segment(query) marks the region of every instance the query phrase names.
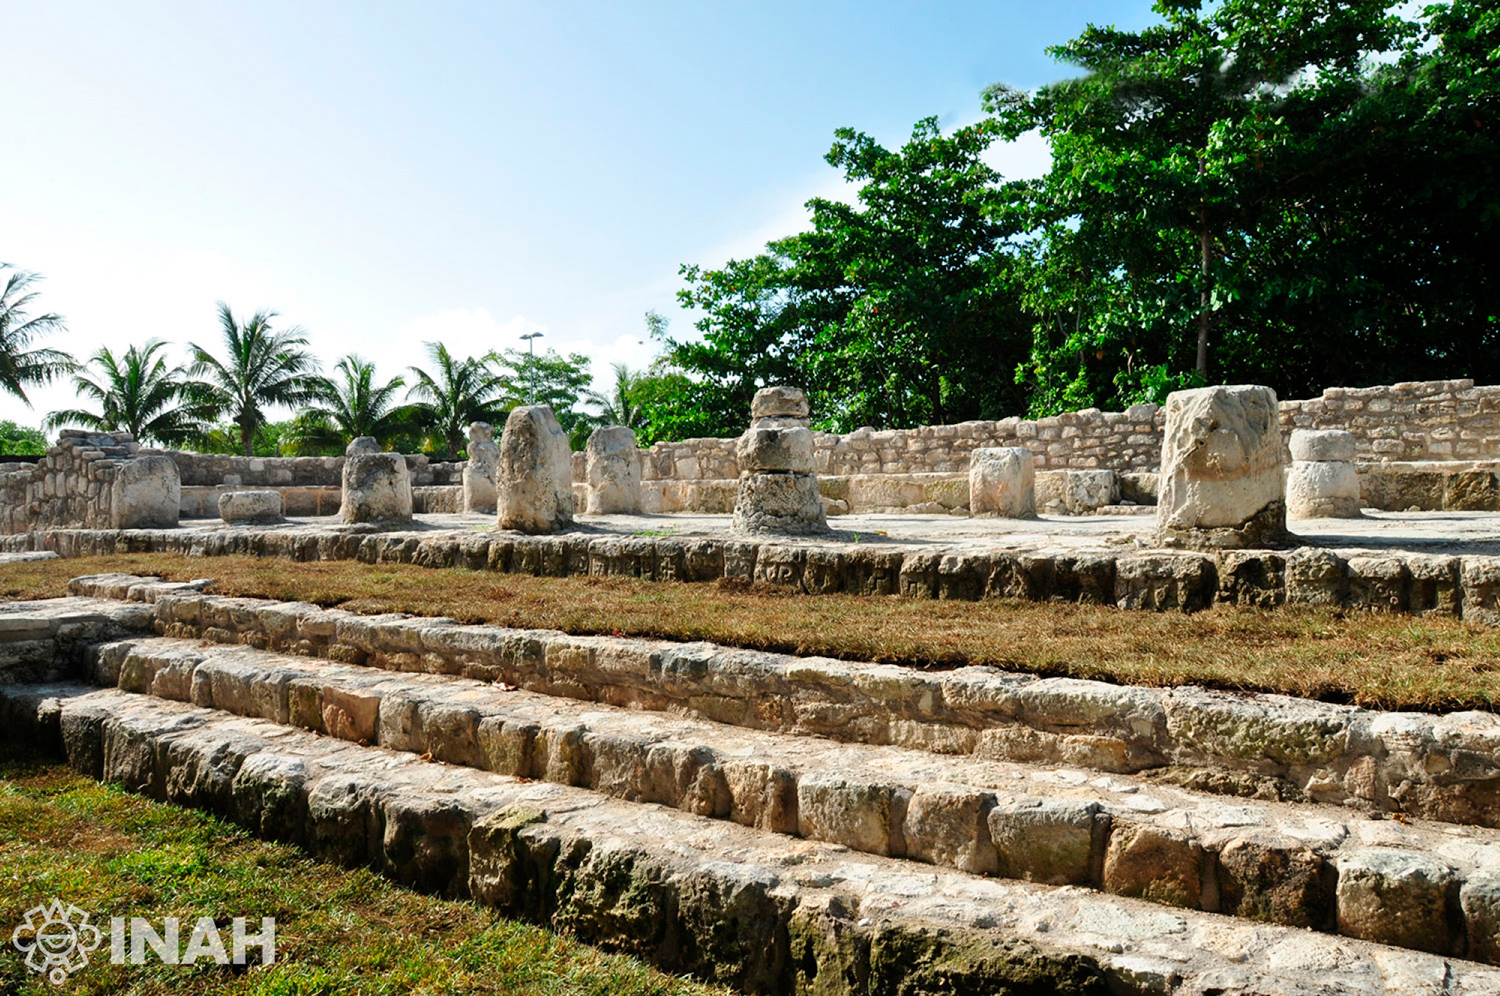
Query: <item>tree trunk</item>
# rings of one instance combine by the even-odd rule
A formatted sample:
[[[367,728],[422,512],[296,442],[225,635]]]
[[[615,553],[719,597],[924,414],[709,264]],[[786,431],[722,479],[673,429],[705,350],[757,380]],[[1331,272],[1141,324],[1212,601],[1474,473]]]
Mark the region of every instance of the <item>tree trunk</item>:
[[[1200,311],[1197,322],[1196,371],[1207,384],[1208,366],[1208,340],[1211,321],[1209,280],[1211,252],[1211,241],[1207,223],[1206,210],[1200,209],[1200,227],[1199,231],[1200,251]]]
[[[253,420],[242,419],[239,424],[241,429],[242,441],[243,455],[247,457],[253,457]]]

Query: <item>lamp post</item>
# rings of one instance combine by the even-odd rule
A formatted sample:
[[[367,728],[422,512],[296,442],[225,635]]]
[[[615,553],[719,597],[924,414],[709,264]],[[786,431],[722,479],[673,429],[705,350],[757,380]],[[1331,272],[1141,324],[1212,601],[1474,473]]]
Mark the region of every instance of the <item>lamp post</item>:
[[[529,404],[535,404],[535,383],[534,342],[536,338],[542,337],[543,333],[538,331],[521,335],[521,339],[528,341],[528,366],[530,374],[530,391]]]

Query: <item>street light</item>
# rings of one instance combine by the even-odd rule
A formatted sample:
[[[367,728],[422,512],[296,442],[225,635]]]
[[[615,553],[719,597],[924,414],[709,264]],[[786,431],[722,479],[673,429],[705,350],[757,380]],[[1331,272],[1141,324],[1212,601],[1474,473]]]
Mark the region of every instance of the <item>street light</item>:
[[[528,365],[530,373],[530,393],[529,404],[535,405],[535,385],[534,340],[544,334],[538,331],[521,335],[521,339],[528,341]]]

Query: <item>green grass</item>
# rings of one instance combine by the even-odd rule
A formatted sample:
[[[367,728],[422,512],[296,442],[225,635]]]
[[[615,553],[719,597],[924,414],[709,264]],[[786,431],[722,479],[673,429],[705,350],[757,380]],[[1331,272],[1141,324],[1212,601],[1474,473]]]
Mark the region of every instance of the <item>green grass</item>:
[[[367,870],[346,870],[311,860],[292,847],[263,842],[212,816],[157,803],[93,781],[59,766],[0,745],[0,994],[260,994],[264,996],[342,996],[346,994],[505,994],[509,996],[708,996],[724,992],[665,975],[629,958],[607,954],[529,925],[508,921],[472,904],[423,896],[384,881]],[[230,917],[276,917],[276,963],[243,967],[211,964],[120,966],[109,964],[107,930],[110,916],[144,917],[159,928],[167,915],[182,918],[184,946],[192,923],[203,915],[216,917],[228,947]],[[107,936],[88,964],[59,988],[28,970],[10,943],[10,933],[30,908],[56,897],[88,911]]]
[[[169,554],[129,554],[6,565],[0,598],[42,598],[65,594],[68,579],[81,574],[115,572],[164,576],[172,580],[214,577],[213,593],[305,601],[360,612],[403,612],[525,628],[715,642],[731,646],[928,668],[980,664],[1033,673],[1158,686],[1196,684],[1225,689],[1267,691],[1374,707],[1427,710],[1500,708],[1500,631],[1453,618],[1285,607],[1265,611],[1222,606],[1190,615],[1122,610],[1107,606],[989,600],[974,602],[845,595],[809,596],[788,590],[732,583],[678,584],[621,578],[547,577],[348,561],[300,563],[240,556],[205,559]]]

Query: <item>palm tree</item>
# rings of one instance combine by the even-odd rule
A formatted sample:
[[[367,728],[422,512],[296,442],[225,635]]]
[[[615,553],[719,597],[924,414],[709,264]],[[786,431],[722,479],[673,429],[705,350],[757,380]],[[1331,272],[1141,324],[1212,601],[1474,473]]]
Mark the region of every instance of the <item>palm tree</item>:
[[[301,441],[314,444],[344,444],[359,436],[372,436],[383,444],[411,418],[410,410],[395,404],[397,393],[407,383],[400,375],[381,385],[375,383],[375,365],[353,353],[340,359],[335,368],[336,376],[319,383],[319,397],[299,414],[297,430]]]
[[[632,372],[626,364],[611,364],[615,380],[607,396],[591,391],[587,393],[586,400],[600,409],[596,419],[599,425],[616,425],[638,430],[644,420],[644,408],[636,398],[643,376]]]
[[[281,331],[272,329],[271,320],[279,316],[273,311],[257,311],[246,323],[237,322],[228,305],[220,301],[218,305],[225,359],[220,359],[201,346],[189,343],[194,359],[187,373],[198,379],[188,386],[195,401],[220,416],[227,414],[238,427],[244,455],[252,456],[255,433],[265,421],[264,408],[276,405],[294,406],[315,400],[323,389],[324,381],[317,375],[318,361],[303,348],[308,343],[300,326]]]
[[[440,435],[449,461],[455,459],[463,441],[467,425],[474,421],[495,421],[503,410],[502,397],[506,382],[482,360],[470,357],[459,360],[453,357],[442,343],[424,343],[437,372],[435,376],[420,368],[410,368],[416,380],[408,392],[408,398],[419,399],[412,407],[424,422]]]
[[[34,340],[48,333],[66,331],[61,315],[50,313],[30,317],[27,308],[37,294],[26,289],[41,278],[38,274],[18,269],[7,263],[0,263],[0,277],[5,270],[12,270],[0,288],[0,388],[30,405],[23,388],[28,384],[47,383],[76,369],[76,363],[70,355],[60,350],[31,346]]]
[[[149,439],[163,443],[178,442],[201,430],[205,411],[190,399],[181,367],[169,368],[158,352],[166,347],[166,343],[153,338],[140,347],[132,346],[117,358],[108,347],[101,347],[88,361],[100,372],[96,379],[79,372],[74,377],[75,388],[80,397],[93,398],[101,410],[66,409],[49,413],[43,425],[54,429],[67,425],[111,431],[126,430],[137,440]]]

